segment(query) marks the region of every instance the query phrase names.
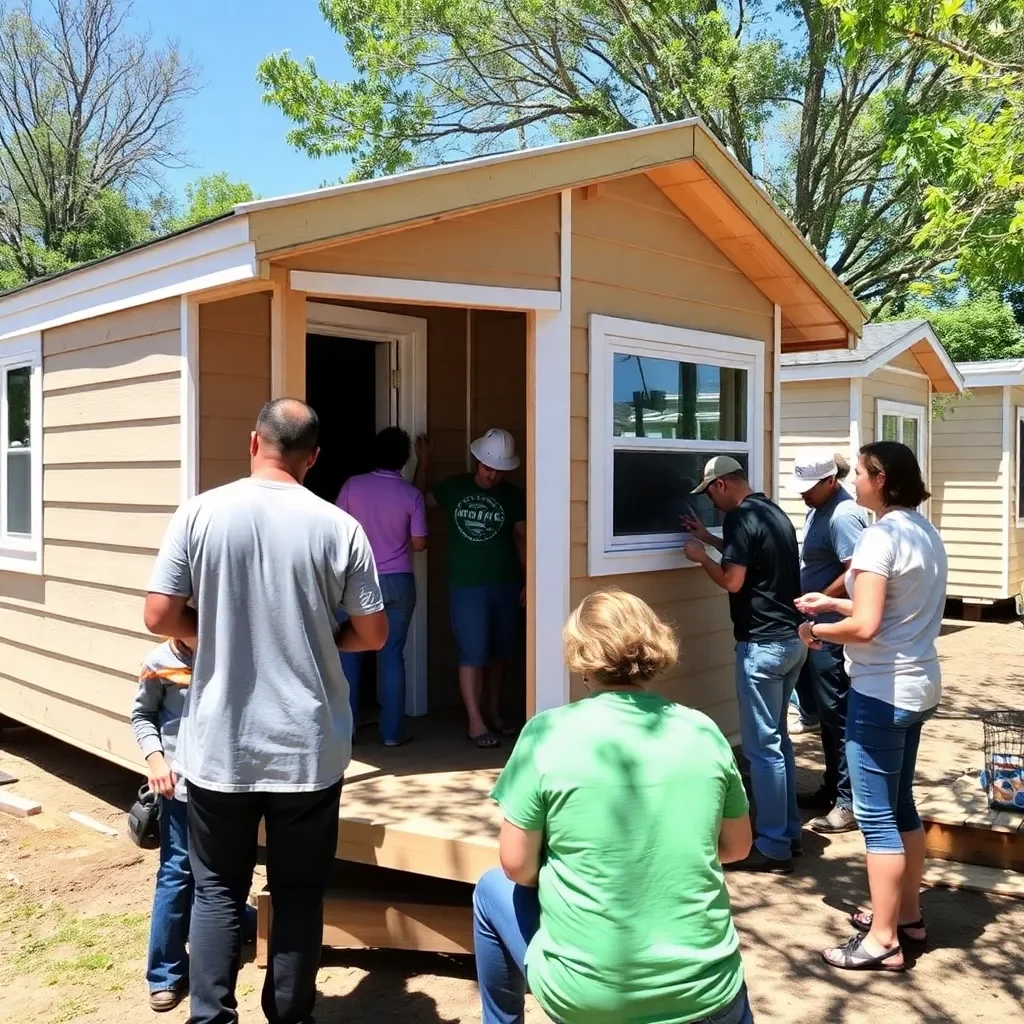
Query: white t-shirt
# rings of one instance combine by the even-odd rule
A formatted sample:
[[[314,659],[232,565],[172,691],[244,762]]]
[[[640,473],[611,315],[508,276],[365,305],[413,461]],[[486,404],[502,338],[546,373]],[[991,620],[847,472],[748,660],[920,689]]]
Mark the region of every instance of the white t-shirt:
[[[935,640],[939,636],[946,595],[948,561],[941,537],[928,520],[917,511],[893,510],[861,532],[846,579],[847,592],[853,597],[856,572],[872,572],[888,579],[881,626],[872,642],[847,644],[844,651],[852,687],[858,692],[908,711],[924,711],[938,705],[941,694],[941,676]]]

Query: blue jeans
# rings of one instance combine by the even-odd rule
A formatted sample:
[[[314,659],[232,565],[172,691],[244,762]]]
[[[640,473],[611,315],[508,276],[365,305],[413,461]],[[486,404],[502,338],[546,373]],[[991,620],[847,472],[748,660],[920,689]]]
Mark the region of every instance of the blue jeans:
[[[399,742],[403,736],[406,698],[406,678],[404,649],[416,602],[415,577],[411,572],[380,575],[379,580],[389,631],[385,645],[377,655],[378,685],[381,707],[379,730],[383,742],[393,744]],[[362,671],[368,653],[343,653],[341,657],[342,667],[349,685],[353,723],[357,722]]]
[[[188,940],[194,887],[188,852],[187,829],[187,802],[160,797],[160,862],[155,887],[151,920],[147,972],[147,982],[151,992],[180,989],[188,981],[189,965],[186,944]]]
[[[473,891],[474,947],[482,1010],[482,1024],[523,1024],[527,986],[525,968],[526,950],[540,923],[538,889],[518,885],[509,880],[499,868],[493,868],[484,874]],[[712,1014],[691,1024],[753,1024],[745,984],[731,1003]]]
[[[935,707],[921,712],[904,710],[850,688],[846,732],[846,750],[853,791],[853,809],[869,853],[902,853],[904,849],[901,834],[918,830],[922,826],[914,802],[912,789],[922,725],[935,713]]]
[[[495,661],[507,661],[515,656],[518,644],[521,584],[517,582],[499,582],[473,586],[453,587],[450,592],[451,625],[456,639],[460,667],[483,667]]]
[[[845,668],[843,646],[825,642],[820,649],[810,649],[800,678],[809,681],[820,722],[822,747],[825,767],[824,778],[824,790],[839,808],[852,809],[851,784],[845,749],[846,726],[850,681]]]
[[[788,732],[787,708],[808,650],[798,637],[791,640],[772,642],[739,642],[736,646],[736,687],[739,712],[742,750],[749,763],[755,808],[755,846],[764,855],[779,861],[791,857],[791,843],[801,835],[802,824],[796,800],[796,771],[792,745]]]

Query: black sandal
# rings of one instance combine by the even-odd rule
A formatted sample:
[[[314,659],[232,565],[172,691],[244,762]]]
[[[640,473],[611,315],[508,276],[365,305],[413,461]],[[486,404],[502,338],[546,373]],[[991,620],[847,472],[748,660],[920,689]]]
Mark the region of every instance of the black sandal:
[[[917,922],[897,925],[897,933],[901,944],[924,945],[928,942],[927,933],[922,937],[912,936],[908,930],[919,932],[926,932],[926,926],[922,915]],[[873,916],[870,912],[860,911],[850,915],[850,924],[859,931],[866,934],[870,931],[873,923]]]
[[[493,749],[501,746],[501,740],[492,732],[486,731],[475,736],[471,735],[467,737],[478,749]]]
[[[892,965],[887,962],[893,958],[902,955],[902,948],[898,945],[877,956],[873,956],[864,950],[862,946],[864,935],[858,932],[843,946],[835,947],[822,951],[822,957],[827,964],[838,969],[863,971],[870,970],[877,970],[894,973],[905,971],[905,964]],[[841,958],[837,961],[830,958],[829,953],[839,953]]]

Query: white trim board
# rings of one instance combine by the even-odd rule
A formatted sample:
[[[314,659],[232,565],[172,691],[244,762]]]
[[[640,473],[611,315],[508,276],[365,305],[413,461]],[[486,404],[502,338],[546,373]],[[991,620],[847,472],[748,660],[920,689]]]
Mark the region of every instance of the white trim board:
[[[965,378],[956,364],[954,364],[932,329],[926,325],[909,331],[905,335],[865,359],[830,360],[819,362],[786,363],[783,356],[782,380],[788,382],[856,378],[862,379],[881,369],[913,374],[917,372],[886,365],[921,340],[927,341],[939,359],[950,378],[956,384],[958,392],[964,390]]]
[[[427,432],[427,321],[420,318],[357,308],[307,301],[305,307],[307,332],[363,340],[376,343],[391,343],[397,346],[399,382],[396,422],[413,437]],[[411,663],[411,672],[406,697],[406,714],[413,718],[426,714],[428,709],[427,553],[413,553],[413,567],[418,597],[406,643]],[[406,469],[407,478],[411,475],[414,465],[412,459]]]
[[[530,483],[534,497],[534,520],[526,528],[533,531],[534,562],[527,568],[532,574],[535,713],[569,703],[571,682],[563,660],[562,629],[570,610],[570,547],[571,393],[571,286],[572,190],[564,190],[560,197],[560,310],[538,312],[533,318],[533,366],[529,424],[529,443],[533,473]]]
[[[1015,434],[1013,441],[1016,458],[1011,479],[1011,499],[1013,495],[1013,484],[1016,483],[1016,499],[1010,513],[1014,519],[1016,528],[1024,528],[1024,517],[1020,516],[1021,504],[1021,462],[1023,454],[1021,442],[1021,428],[1024,423],[1024,406],[1018,406],[1016,410],[1015,425]]]
[[[1015,512],[1010,505],[1012,494],[1012,457],[1014,440],[1012,435],[1014,420],[1012,416],[1012,387],[1006,384],[1002,388],[1002,450],[1000,463],[1003,497],[1002,538],[1002,594],[1009,597],[1009,555],[1010,521]]]
[[[137,250],[11,294],[0,301],[0,340],[32,330],[43,330],[184,294],[257,278],[259,273],[254,244],[249,241],[247,219],[233,217],[164,241],[153,243]]]
[[[781,413],[782,395],[781,390],[782,308],[777,302],[774,306],[773,331],[773,376],[772,399],[773,410],[772,421],[772,498],[778,504],[782,493],[780,476],[781,470]]]
[[[1008,359],[987,361],[958,363],[957,367],[963,376],[967,388],[985,387],[1024,386],[1024,359]]]
[[[558,291],[449,283],[445,282],[293,270],[289,274],[290,287],[307,295],[362,300],[368,299],[404,303],[529,311],[559,311],[562,297]]]
[[[180,416],[181,438],[181,501],[184,502],[198,493],[199,453],[198,393],[199,387],[199,316],[198,303],[183,294],[180,301],[180,325],[181,393]]]

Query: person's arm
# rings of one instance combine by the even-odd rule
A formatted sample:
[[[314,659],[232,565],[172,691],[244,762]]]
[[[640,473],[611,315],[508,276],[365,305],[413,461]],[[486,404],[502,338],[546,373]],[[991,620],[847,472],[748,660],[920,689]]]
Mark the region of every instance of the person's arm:
[[[739,817],[722,819],[718,843],[719,863],[726,864],[741,861],[750,853],[753,839],[749,813],[745,813]]]
[[[812,640],[841,644],[869,642],[875,638],[881,626],[889,576],[869,571],[855,571],[853,602],[836,602],[853,605],[848,616],[835,623],[803,624]]]
[[[507,878],[519,885],[537,887],[543,844],[543,831],[522,829],[506,819],[502,822],[499,841],[499,862]]]
[[[362,526],[351,517],[348,521],[351,530],[345,563],[335,567],[343,583],[341,606],[348,617],[341,627],[336,637],[338,650],[348,653],[381,650],[388,637],[388,626],[375,563],[370,545]]]
[[[693,538],[703,544],[713,547],[720,552],[723,547],[723,539],[711,532],[701,520],[694,515],[687,514],[680,517],[681,523],[686,531],[692,534]]]
[[[427,549],[427,537],[428,531],[424,495],[419,491],[414,498],[412,513],[410,517],[410,547],[415,552],[421,552]]]
[[[166,760],[159,728],[159,715],[163,694],[163,686],[158,678],[148,678],[148,671],[144,666],[131,714],[131,723],[134,734],[147,765],[147,781],[150,789],[161,796],[172,797],[177,783],[177,777]]]
[[[424,496],[429,504],[433,504],[432,496],[429,490],[428,482],[430,446],[429,438],[425,435],[419,435],[415,441],[415,452],[417,459],[417,464],[413,479],[413,483]]]
[[[740,773],[731,749],[725,737],[719,732],[718,740],[725,771],[726,785],[718,843],[719,862],[725,864],[742,860],[749,854],[753,840],[749,814],[749,803]]]
[[[730,593],[738,593],[744,586],[746,575],[746,566],[735,563],[721,564],[712,559],[703,545],[695,541],[690,541],[685,544],[683,549],[685,557],[691,561],[702,566],[709,577],[716,585]]]
[[[193,641],[197,638],[198,620],[196,609],[187,605],[194,592],[188,548],[189,512],[186,504],[180,507],[172,517],[151,574],[144,606],[143,619],[146,629],[155,634],[170,638]]]
[[[521,567],[525,574],[527,562],[527,544],[526,521],[515,522],[513,529],[513,538],[517,554]]]

